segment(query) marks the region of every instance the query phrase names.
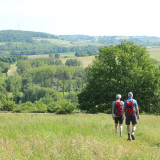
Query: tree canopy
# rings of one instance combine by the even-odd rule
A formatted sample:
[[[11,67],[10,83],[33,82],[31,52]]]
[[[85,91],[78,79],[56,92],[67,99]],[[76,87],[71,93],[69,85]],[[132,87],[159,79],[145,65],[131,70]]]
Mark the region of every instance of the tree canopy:
[[[137,100],[140,107],[140,111],[143,111],[153,113],[160,112],[160,108],[159,103],[160,102],[159,95],[159,89],[160,83],[159,79],[160,73],[160,69],[155,65],[156,61],[150,58],[148,53],[146,47],[139,45],[134,44],[136,43],[123,41],[122,40],[121,44],[113,46],[105,46],[99,50],[99,55],[95,59],[92,64],[86,69],[87,79],[87,85],[78,96],[79,100],[79,107],[81,110],[85,110],[89,112],[105,112],[109,113],[111,110],[111,104],[115,97],[118,93],[122,95],[122,100],[125,100],[127,98],[128,92],[132,91],[136,100]]]

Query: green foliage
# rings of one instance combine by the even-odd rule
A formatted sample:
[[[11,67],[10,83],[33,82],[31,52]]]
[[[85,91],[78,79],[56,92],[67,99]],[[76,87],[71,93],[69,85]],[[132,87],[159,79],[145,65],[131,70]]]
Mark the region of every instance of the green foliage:
[[[83,57],[97,55],[98,54],[97,51],[97,49],[92,50],[90,49],[86,50],[88,51],[84,51],[76,52],[75,55],[77,57]]]
[[[80,60],[74,59],[67,59],[65,63],[65,65],[70,66],[81,66],[82,64]]]
[[[56,59],[59,59],[60,58],[60,54],[58,53],[56,53],[55,56]]]
[[[12,30],[3,30],[5,31],[0,31],[0,42],[25,42],[23,41],[31,43],[34,42],[32,38],[33,37],[51,38],[57,38],[59,37],[50,34],[39,32],[26,31]]]
[[[77,104],[78,102],[78,98],[76,93],[75,92],[71,92],[67,94],[66,99],[70,100],[72,102],[70,103],[74,103]]]
[[[39,101],[36,101],[33,103],[29,101],[25,102],[27,103],[24,103],[17,105],[13,111],[16,112],[22,112],[20,113],[25,112],[26,112],[29,113],[27,112],[32,113],[43,113],[47,112],[47,105]]]
[[[0,66],[1,70],[0,71],[3,73],[7,73],[10,67],[11,66],[7,63],[5,62],[1,62],[0,60]]]
[[[2,95],[0,99],[0,109],[3,111],[13,111],[16,106],[15,102],[13,100],[9,100],[8,98],[8,101],[5,95]]]
[[[65,99],[61,99],[61,100],[54,102],[48,105],[48,110],[47,108],[48,112],[59,114],[68,114],[73,112],[75,108],[73,104],[69,101]]]
[[[56,98],[56,93],[53,89],[49,88],[41,87],[37,85],[30,85],[32,86],[28,86],[28,87],[24,92],[24,102],[29,101],[33,102],[36,101],[40,100],[42,98],[48,96],[46,95],[50,95],[53,99]]]
[[[112,46],[105,46],[104,48],[100,48],[99,54],[93,62],[93,64],[86,69],[87,79],[87,85],[79,95],[78,94],[79,100],[79,108],[83,110],[87,110],[89,112],[108,112],[108,110],[111,110],[111,102],[115,99],[115,95],[119,92],[122,96],[122,100],[125,100],[129,91],[132,91],[140,106],[140,111],[150,112],[155,113],[155,106],[159,109],[159,105],[158,105],[160,101],[159,97],[159,90],[160,82],[159,80],[160,72],[159,68],[155,66],[156,62],[153,59],[149,58],[146,48],[142,46],[139,46],[132,42],[128,42],[124,41],[120,45]]]
[[[10,56],[12,55],[8,56],[4,56],[0,57],[0,62],[5,62],[11,64],[12,64],[19,60],[27,60],[28,59],[27,56],[16,55]]]
[[[62,61],[60,59],[56,59],[55,61],[55,65],[63,65]]]

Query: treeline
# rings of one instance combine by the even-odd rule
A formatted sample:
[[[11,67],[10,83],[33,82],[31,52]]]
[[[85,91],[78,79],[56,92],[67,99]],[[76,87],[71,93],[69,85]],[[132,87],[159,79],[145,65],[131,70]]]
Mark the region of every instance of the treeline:
[[[98,46],[86,45],[88,46],[70,46],[66,47],[60,46],[56,46],[51,43],[48,41],[47,43],[43,41],[42,42],[40,41],[41,42],[27,43],[26,42],[20,43],[8,43],[1,45],[0,46],[0,55],[36,55],[43,54],[58,53],[75,52],[88,51],[97,52],[99,48]]]
[[[98,50],[97,52],[92,50],[90,50],[86,51],[76,52],[75,55],[77,57],[82,57],[89,56],[93,56],[98,54]]]
[[[4,79],[0,79],[0,110],[4,111],[25,112],[40,112],[69,113],[73,112],[76,108],[78,100],[77,95],[82,89],[85,84],[86,79],[85,74],[84,68],[74,64],[78,63],[73,60],[68,60],[68,64],[64,65],[61,63],[57,64],[57,61],[62,62],[58,59],[53,59],[51,58],[49,59],[22,60],[17,62],[17,73],[13,76],[9,76]]]
[[[4,62],[12,64],[16,62],[17,61],[22,60],[26,60],[29,58],[27,56],[17,55],[13,55],[9,56],[0,56],[0,62]]]

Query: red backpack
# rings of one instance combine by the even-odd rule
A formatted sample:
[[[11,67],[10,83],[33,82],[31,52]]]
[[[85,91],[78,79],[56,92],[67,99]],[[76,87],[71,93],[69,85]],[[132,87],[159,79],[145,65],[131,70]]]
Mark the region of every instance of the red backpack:
[[[122,107],[123,103],[121,101],[117,101],[115,102],[114,111],[115,115],[120,116],[122,116]]]
[[[134,116],[136,112],[135,110],[134,103],[134,99],[130,101],[128,100],[126,100],[126,104],[125,111],[126,115],[130,116]]]

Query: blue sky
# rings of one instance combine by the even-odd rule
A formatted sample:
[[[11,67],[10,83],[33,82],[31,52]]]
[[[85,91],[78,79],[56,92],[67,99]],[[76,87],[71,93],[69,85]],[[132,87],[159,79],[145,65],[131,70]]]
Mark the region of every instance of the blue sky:
[[[160,13],[159,4],[159,0],[0,0],[0,30],[14,29],[45,32],[57,35],[67,34],[71,35],[76,34],[103,36],[106,35],[143,36],[141,35],[152,36],[160,36],[160,26],[159,17]]]

